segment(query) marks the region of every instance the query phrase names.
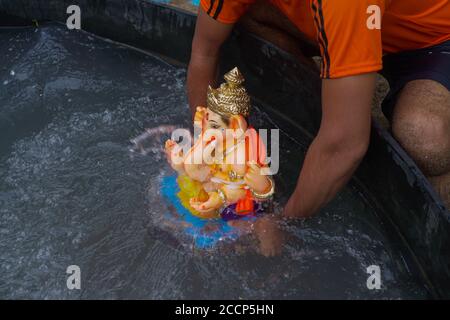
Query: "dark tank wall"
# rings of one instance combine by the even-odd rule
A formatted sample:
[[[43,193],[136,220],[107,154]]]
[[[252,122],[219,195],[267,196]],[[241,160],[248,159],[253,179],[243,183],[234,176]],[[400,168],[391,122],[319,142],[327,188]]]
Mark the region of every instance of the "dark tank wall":
[[[154,5],[150,1],[136,0],[123,1],[109,0],[84,0],[80,1],[52,0],[14,1],[0,0],[0,11],[7,14],[31,21],[33,20],[42,21],[49,20],[65,22],[69,16],[66,12],[69,5],[78,5],[81,10],[81,26],[83,30],[89,31],[101,36],[132,45],[142,49],[151,50],[157,53],[184,63],[188,61],[190,51],[185,49],[190,46],[195,24],[195,20],[191,14],[181,14],[181,11],[161,5]]]
[[[423,270],[423,280],[436,297],[450,298],[450,257],[448,249],[450,245],[450,215],[415,164],[386,131],[374,123],[369,151],[352,182],[377,210],[389,231],[400,234],[412,252],[412,256]],[[69,1],[28,1],[0,0],[0,25],[22,25],[36,21],[53,20],[65,22],[67,18],[66,9],[70,4],[78,4],[82,11],[82,29],[113,40],[151,51],[176,63],[188,64],[191,41],[195,25],[195,15],[181,10],[143,0],[121,1],[117,0]],[[279,49],[247,32],[241,28],[237,28],[224,48],[223,71],[237,65],[246,76],[248,88],[258,104],[270,110],[286,123],[286,131],[293,136],[301,136],[310,141],[320,125],[320,80],[316,72],[309,67],[301,64]]]

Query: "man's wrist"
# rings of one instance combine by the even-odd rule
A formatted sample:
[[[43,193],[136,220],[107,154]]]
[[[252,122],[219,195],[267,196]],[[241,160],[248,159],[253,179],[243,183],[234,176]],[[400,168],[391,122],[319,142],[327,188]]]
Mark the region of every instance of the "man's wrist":
[[[299,218],[303,216],[301,209],[300,196],[297,191],[294,191],[294,192],[289,199],[285,206],[283,211],[282,216],[288,218]]]

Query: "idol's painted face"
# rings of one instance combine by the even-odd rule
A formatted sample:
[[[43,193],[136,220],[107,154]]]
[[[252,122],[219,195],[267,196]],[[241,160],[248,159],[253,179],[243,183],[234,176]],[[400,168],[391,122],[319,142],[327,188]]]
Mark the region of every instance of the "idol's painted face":
[[[226,130],[231,127],[223,120],[223,117],[207,108],[206,119],[206,123],[205,130],[211,130],[210,134],[215,135],[216,139],[220,139],[223,147],[227,144],[227,140],[230,143],[234,141],[233,130]]]
[[[206,129],[208,129],[223,130],[228,129],[228,125],[223,121],[221,116],[218,114],[214,112],[209,109],[207,109],[206,118]]]

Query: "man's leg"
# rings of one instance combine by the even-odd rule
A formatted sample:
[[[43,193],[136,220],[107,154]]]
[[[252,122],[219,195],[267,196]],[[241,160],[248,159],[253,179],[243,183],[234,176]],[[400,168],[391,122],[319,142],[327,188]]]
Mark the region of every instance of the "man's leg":
[[[450,208],[450,93],[448,89],[436,81],[430,80],[415,80],[407,83],[401,91],[399,95],[393,112],[392,121],[392,131],[394,136],[413,159],[429,179],[441,197],[448,208]]]

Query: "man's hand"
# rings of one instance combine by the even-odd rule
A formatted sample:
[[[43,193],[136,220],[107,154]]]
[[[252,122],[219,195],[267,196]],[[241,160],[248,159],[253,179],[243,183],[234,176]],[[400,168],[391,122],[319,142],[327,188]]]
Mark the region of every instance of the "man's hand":
[[[284,236],[282,230],[280,229],[279,222],[278,218],[272,215],[267,215],[259,218],[254,222],[239,220],[233,220],[228,223],[230,225],[237,228],[240,228],[242,232],[247,233],[253,232],[257,238],[259,246],[259,251],[263,256],[267,257],[271,257],[276,256],[281,254],[284,241]]]
[[[337,193],[349,180],[363,158],[369,145],[371,122],[371,105],[375,84],[375,73],[366,74],[336,79],[324,79],[322,85],[322,120],[318,134],[309,148],[295,190],[284,209],[284,215],[291,217],[306,217],[313,214],[334,197]]]

